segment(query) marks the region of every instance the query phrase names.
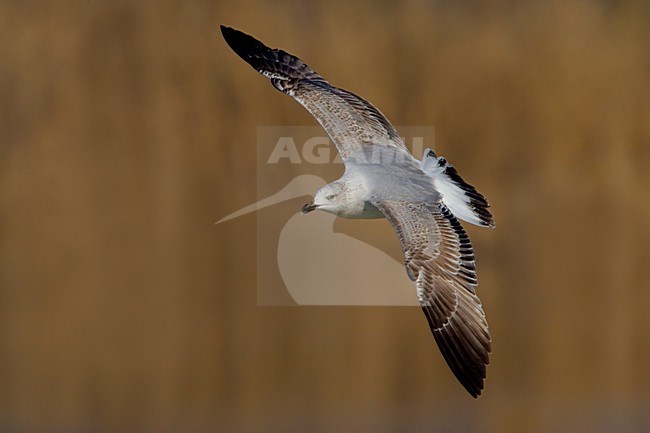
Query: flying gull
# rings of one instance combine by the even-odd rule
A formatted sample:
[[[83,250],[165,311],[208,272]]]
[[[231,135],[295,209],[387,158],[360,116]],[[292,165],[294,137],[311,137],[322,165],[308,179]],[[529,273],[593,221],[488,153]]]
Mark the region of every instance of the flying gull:
[[[303,206],[302,212],[307,213],[317,209],[347,218],[386,218],[396,231],[402,247],[408,277],[415,282],[418,298],[438,347],[454,375],[472,396],[477,397],[482,391],[491,349],[491,338],[481,302],[476,293],[477,279],[474,253],[469,239],[458,219],[480,226],[494,227],[488,202],[475,188],[464,181],[452,165],[428,148],[420,162],[412,156],[395,129],[380,111],[361,97],[332,85],[298,58],[280,49],[272,49],[247,34],[221,25],[222,36],[234,51],[260,73],[270,79],[275,88],[292,97],[312,114],[334,142],[346,170],[341,178],[320,188],[312,201]]]

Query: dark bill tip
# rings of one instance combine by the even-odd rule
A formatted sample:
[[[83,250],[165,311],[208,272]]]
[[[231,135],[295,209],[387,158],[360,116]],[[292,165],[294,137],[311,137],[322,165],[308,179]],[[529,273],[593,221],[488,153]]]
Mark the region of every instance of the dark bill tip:
[[[303,206],[301,210],[302,214],[306,214],[316,209],[317,208],[316,204],[315,206],[312,200],[311,202],[307,203]]]

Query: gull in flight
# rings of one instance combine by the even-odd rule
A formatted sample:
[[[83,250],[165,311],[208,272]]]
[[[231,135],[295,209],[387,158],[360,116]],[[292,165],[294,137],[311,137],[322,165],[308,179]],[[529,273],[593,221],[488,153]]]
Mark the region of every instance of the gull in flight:
[[[464,181],[452,165],[427,148],[421,161],[412,156],[395,129],[380,111],[367,101],[352,93],[333,86],[298,58],[282,50],[269,48],[251,36],[229,27],[221,26],[223,37],[234,52],[272,82],[275,88],[292,97],[310,112],[331,138],[345,167],[343,177],[316,190],[313,200],[303,206],[302,212],[307,213],[317,209],[345,218],[386,218],[394,228],[402,247],[407,275],[415,284],[418,298],[435,340],[445,360],[458,380],[473,397],[478,397],[482,391],[491,349],[491,338],[482,304],[476,293],[477,279],[474,253],[469,239],[458,219],[480,226],[494,227],[487,201],[475,188]]]

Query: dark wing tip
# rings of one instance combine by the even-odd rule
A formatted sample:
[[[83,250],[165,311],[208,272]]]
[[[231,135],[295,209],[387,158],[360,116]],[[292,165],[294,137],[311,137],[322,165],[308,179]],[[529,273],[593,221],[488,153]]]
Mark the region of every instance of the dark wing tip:
[[[272,50],[251,36],[238,30],[222,25],[220,27],[224,39],[233,51],[249,63],[254,53],[259,52],[266,53]]]
[[[474,398],[478,398],[484,387],[484,383],[491,347],[489,338],[479,337],[460,323],[453,321],[442,329],[438,328],[434,320],[435,312],[431,307],[423,306],[423,311],[428,321],[435,340],[446,362],[454,375],[461,384]]]
[[[256,70],[269,78],[285,80],[298,79],[303,79],[314,80],[321,83],[326,83],[324,79],[298,58],[280,49],[272,49],[253,37],[238,30],[221,25],[221,31],[225,41],[235,53],[252,66]]]
[[[227,42],[229,46],[232,46],[237,38],[237,33],[242,33],[237,30],[223,25],[220,25],[220,29],[223,37],[226,42]]]

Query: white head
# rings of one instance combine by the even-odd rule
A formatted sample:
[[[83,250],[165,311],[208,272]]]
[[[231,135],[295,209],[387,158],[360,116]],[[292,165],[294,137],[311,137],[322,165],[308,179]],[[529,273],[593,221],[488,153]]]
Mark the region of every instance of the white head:
[[[361,206],[360,212],[363,208],[363,202],[359,202],[355,200],[351,191],[346,182],[339,180],[324,186],[317,191],[312,201],[304,205],[301,212],[305,214],[317,209],[337,215],[342,216],[346,215],[352,212],[356,211],[356,207]]]

